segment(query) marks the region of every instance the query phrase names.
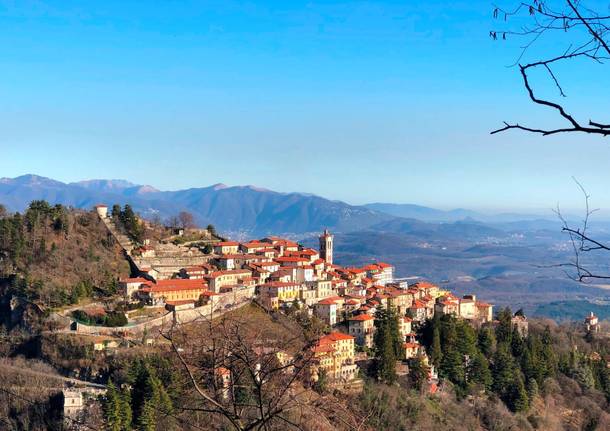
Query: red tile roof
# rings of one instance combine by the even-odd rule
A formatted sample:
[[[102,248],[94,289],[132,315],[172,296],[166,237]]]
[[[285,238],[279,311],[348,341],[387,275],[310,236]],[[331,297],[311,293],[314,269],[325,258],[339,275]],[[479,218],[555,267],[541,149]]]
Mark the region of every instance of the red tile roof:
[[[374,320],[374,317],[367,314],[362,314],[358,315],[349,319],[351,321],[365,321]]]

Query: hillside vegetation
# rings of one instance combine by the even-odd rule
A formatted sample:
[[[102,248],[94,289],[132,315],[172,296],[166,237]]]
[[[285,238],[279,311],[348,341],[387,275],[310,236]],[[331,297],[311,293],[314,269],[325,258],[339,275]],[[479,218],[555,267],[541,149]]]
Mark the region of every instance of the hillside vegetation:
[[[102,296],[116,292],[117,277],[129,275],[129,266],[119,246],[109,234],[105,226],[94,212],[69,209],[61,205],[50,206],[46,201],[33,201],[25,212],[0,217],[0,292],[5,295],[14,294],[23,297],[44,307],[55,307],[75,303],[81,298],[96,295]]]

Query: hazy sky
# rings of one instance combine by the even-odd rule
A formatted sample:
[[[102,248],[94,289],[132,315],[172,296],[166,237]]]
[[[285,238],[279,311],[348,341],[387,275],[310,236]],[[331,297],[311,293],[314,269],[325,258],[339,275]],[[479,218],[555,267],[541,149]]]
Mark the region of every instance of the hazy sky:
[[[520,41],[492,42],[487,34],[494,25],[490,1],[230,1],[0,1],[0,177],[34,173],[65,181],[94,178],[122,178],[166,189],[206,186],[220,181],[230,185],[252,184],[280,191],[304,191],[354,203],[377,201],[408,202],[444,207],[513,210],[579,205],[580,197],[570,179],[575,175],[588,187],[597,206],[610,208],[610,140],[576,135],[549,139],[515,132],[490,137],[489,132],[503,120],[551,124],[555,119],[528,102],[516,69],[505,67],[517,59]],[[610,67],[577,65],[557,71],[565,81],[569,104],[587,120],[592,110],[601,122],[610,120],[608,101]],[[539,49],[561,46],[552,41],[542,42]]]

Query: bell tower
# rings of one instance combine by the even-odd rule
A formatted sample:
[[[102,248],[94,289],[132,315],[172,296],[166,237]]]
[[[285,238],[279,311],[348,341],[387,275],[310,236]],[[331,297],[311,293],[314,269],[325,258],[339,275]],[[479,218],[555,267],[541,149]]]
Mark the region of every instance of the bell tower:
[[[319,236],[320,254],[321,258],[325,260],[327,264],[333,264],[333,242],[334,236],[326,228],[320,238]]]

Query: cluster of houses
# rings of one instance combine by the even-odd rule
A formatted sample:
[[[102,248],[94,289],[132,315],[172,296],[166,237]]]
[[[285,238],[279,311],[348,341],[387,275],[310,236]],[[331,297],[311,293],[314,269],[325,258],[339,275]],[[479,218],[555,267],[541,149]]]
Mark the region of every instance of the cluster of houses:
[[[379,261],[360,267],[344,267],[333,262],[333,235],[326,230],[319,238],[319,249],[308,248],[284,238],[272,237],[241,243],[233,241],[218,242],[214,245],[211,257],[206,263],[182,268],[170,279],[156,280],[144,271],[141,277],[121,280],[121,285],[126,298],[131,301],[140,301],[151,306],[164,306],[175,309],[205,305],[219,295],[225,295],[249,289],[258,303],[268,310],[281,310],[294,307],[307,311],[333,328],[333,332],[321,338],[315,349],[316,364],[331,380],[350,381],[357,377],[355,359],[356,345],[362,351],[373,346],[376,311],[392,307],[399,316],[399,326],[404,348],[404,361],[426,354],[417,340],[413,327],[438,313],[453,315],[479,323],[492,321],[492,305],[477,300],[473,294],[460,298],[428,282],[407,283],[394,280],[394,266]]]

